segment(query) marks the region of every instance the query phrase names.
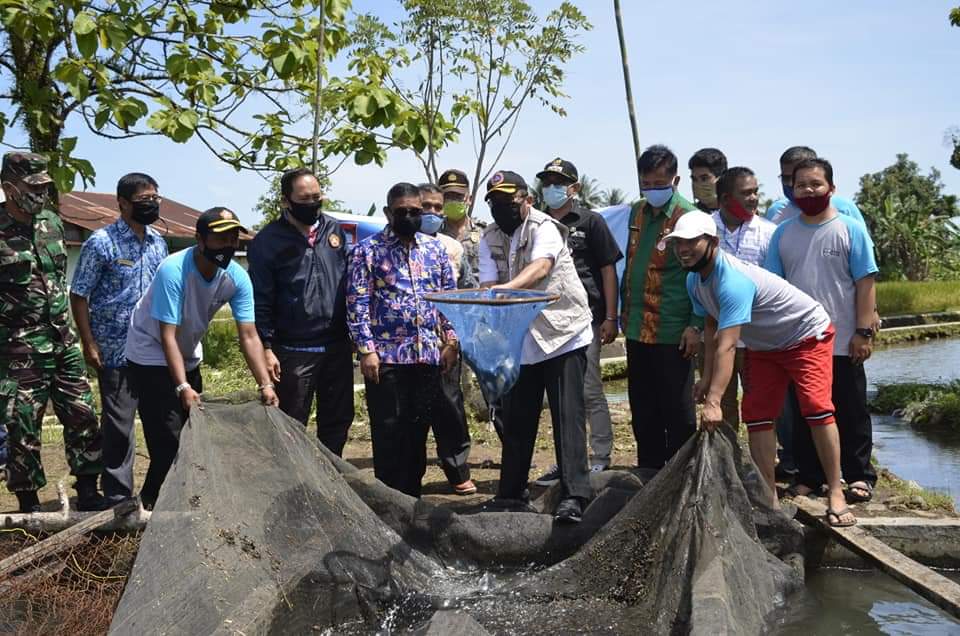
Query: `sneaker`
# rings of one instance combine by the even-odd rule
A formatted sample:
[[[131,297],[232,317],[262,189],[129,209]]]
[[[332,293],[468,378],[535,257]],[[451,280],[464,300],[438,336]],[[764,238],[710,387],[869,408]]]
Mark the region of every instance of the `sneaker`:
[[[596,463],[591,466],[590,471],[592,473],[599,473],[605,471],[610,467],[608,465],[600,463]]]
[[[561,476],[559,465],[553,465],[547,470],[548,471],[532,483],[535,485],[540,486],[549,486],[559,481]]]
[[[583,510],[581,500],[576,497],[569,497],[562,500],[557,507],[555,513],[554,517],[557,522],[564,523],[579,523],[582,519]]]

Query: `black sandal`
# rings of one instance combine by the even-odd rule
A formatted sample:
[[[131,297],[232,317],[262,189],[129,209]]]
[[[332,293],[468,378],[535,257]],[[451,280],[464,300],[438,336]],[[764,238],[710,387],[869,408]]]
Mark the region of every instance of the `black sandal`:
[[[871,501],[873,496],[873,486],[867,482],[862,480],[858,480],[849,485],[845,493],[845,497],[848,503],[863,503]],[[865,495],[855,493],[854,490],[867,492],[867,494]]]
[[[849,507],[845,506],[844,508],[838,511],[828,508],[825,515],[827,523],[832,527],[838,528],[855,526],[857,522],[856,518],[849,522],[842,522],[840,519],[842,515],[849,514],[853,514]],[[834,522],[832,518],[835,518],[836,522]]]

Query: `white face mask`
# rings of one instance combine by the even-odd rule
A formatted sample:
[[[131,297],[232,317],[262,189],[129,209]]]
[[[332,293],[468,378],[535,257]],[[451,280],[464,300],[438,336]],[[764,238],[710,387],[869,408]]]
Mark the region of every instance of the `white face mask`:
[[[567,186],[560,184],[544,186],[542,191],[545,204],[552,209],[558,209],[564,206],[570,198],[567,192]]]

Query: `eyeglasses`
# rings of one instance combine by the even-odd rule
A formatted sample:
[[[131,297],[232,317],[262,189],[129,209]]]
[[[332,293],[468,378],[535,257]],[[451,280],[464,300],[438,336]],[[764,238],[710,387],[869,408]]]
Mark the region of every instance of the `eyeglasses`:
[[[437,203],[423,202],[422,207],[423,211],[427,211],[442,212],[443,208],[443,203]]]
[[[409,207],[400,207],[392,209],[392,214],[400,216],[418,216],[422,215],[423,210],[421,208]]]

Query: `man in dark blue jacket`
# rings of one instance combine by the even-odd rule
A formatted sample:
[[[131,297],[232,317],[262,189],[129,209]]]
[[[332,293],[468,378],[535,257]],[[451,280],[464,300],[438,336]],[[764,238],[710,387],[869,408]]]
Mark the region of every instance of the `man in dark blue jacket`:
[[[353,355],[346,327],[344,290],[347,258],[345,237],[337,222],[321,212],[323,197],[318,179],[306,167],[285,172],[281,179],[282,215],[259,232],[248,248],[249,273],[254,287],[256,327],[264,346],[267,365],[283,411],[306,426],[314,396],[317,400],[317,434],[320,441],[333,452],[341,455],[353,417]]]

